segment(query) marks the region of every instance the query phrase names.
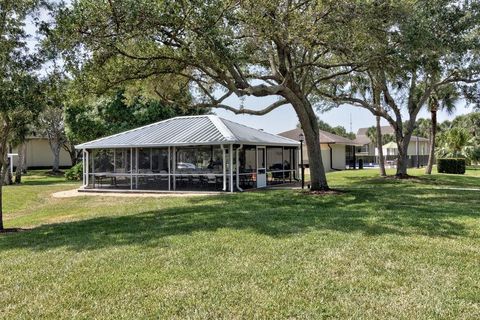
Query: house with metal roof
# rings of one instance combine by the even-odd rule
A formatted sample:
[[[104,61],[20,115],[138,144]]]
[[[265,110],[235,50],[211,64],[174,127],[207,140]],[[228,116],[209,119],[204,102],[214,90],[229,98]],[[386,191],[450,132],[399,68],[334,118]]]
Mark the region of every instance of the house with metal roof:
[[[319,143],[321,148],[323,164],[326,171],[343,170],[350,166],[354,167],[356,162],[355,157],[355,149],[360,145],[354,141],[344,137],[328,132],[319,129]],[[279,135],[290,139],[297,139],[303,132],[300,128],[295,129],[279,133]],[[303,163],[307,168],[309,165],[307,147],[304,144],[303,149]]]
[[[299,145],[298,141],[252,128],[212,115],[176,117],[78,145],[77,149],[83,150],[83,183],[82,190],[131,190],[180,191],[242,191],[248,188],[262,188],[268,185],[292,182],[298,179],[298,163]]]

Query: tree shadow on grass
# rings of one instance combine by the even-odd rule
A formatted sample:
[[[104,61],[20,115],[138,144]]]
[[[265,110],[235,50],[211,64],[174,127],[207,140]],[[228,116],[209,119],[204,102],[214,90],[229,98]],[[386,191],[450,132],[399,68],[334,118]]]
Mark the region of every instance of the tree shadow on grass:
[[[80,182],[75,181],[71,181],[54,179],[50,180],[46,179],[41,179],[35,180],[37,179],[30,179],[32,180],[26,180],[21,182],[23,183],[16,185],[11,185],[14,186],[19,186],[23,185],[32,186],[55,185],[72,185],[72,187],[79,186]]]
[[[286,237],[315,231],[326,232],[358,233],[374,237],[383,235],[445,237],[470,237],[470,229],[461,220],[466,217],[479,217],[477,194],[452,191],[440,191],[435,193],[405,185],[400,194],[395,183],[383,185],[377,189],[351,190],[342,195],[322,196],[303,195],[293,191],[269,191],[225,196],[185,198],[183,204],[135,214],[116,216],[105,216],[84,220],[52,224],[40,226],[29,231],[0,238],[0,250],[20,248],[27,248],[38,251],[62,247],[77,251],[125,245],[168,246],[170,236],[189,235],[199,232],[214,232],[220,229],[242,230],[276,238]]]

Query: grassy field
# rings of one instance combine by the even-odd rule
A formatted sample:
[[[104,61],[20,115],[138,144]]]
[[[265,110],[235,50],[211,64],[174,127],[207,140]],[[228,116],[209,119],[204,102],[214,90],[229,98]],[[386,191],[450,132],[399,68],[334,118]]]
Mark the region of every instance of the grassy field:
[[[345,192],[339,195],[315,196],[289,190],[267,191],[229,195],[179,198],[135,198],[83,197],[60,199],[50,197],[51,192],[74,188],[76,184],[67,184],[60,178],[43,178],[40,174],[28,176],[24,185],[5,187],[6,227],[32,228],[25,232],[0,236],[0,318],[50,318],[54,319],[91,318],[129,319],[136,318],[302,318],[480,319],[480,190],[480,170],[469,170],[465,176],[435,175],[426,178],[418,171],[412,171],[418,178],[406,181],[376,178],[376,170],[332,172],[328,177],[332,186]]]

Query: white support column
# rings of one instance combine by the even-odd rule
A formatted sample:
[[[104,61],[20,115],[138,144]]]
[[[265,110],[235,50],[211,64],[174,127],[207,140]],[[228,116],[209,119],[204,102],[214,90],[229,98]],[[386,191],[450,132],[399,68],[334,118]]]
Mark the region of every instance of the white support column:
[[[223,145],[220,145],[221,147],[223,159],[222,165],[223,175],[223,187],[222,191],[226,191],[227,189],[226,172],[226,151]]]
[[[85,149],[82,149],[82,169],[83,167],[82,174],[82,182],[84,188],[86,185],[86,176],[85,172],[86,174],[85,159]]]
[[[86,155],[84,170],[86,170],[86,186],[88,186],[89,182],[89,153],[86,149],[85,151],[85,157]]]
[[[133,148],[130,148],[130,179],[131,177],[130,182],[130,189],[133,190]]]
[[[176,147],[173,147],[173,163],[172,161],[173,167],[173,189],[175,192],[176,188],[176,166],[177,168],[176,159]]]
[[[152,174],[153,172],[153,167],[152,158],[153,148],[150,148],[150,170]]]
[[[234,185],[233,178],[233,144],[231,144],[229,150],[230,169],[230,192],[233,192]]]
[[[240,175],[239,160],[239,151],[243,148],[243,144],[241,144],[236,150],[236,159],[235,163],[236,173],[236,186],[238,190],[242,192],[244,191],[240,186],[239,173]]]
[[[85,184],[85,149],[82,149],[82,185],[84,188]]]
[[[168,189],[170,192],[171,188],[171,149],[169,145],[168,150],[168,181]]]
[[[94,189],[95,187],[95,167],[94,162],[95,164],[94,160],[95,156],[95,149],[92,149],[92,177],[93,179],[92,184]]]
[[[138,189],[138,181],[139,165],[138,157],[139,159],[139,149],[137,148],[135,148],[135,189]]]

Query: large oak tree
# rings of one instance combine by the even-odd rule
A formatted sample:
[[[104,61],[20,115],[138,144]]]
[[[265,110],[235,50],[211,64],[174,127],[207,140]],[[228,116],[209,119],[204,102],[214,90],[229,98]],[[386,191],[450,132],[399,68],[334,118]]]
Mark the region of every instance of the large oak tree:
[[[364,70],[353,72],[341,78],[336,78],[328,88],[323,90],[321,94],[336,104],[349,104],[367,109],[374,115],[384,118],[394,129],[399,154],[396,176],[407,177],[407,152],[418,114],[435,93],[446,87],[453,88],[466,99],[473,101],[478,97],[480,76],[480,3],[472,1],[442,0],[435,1],[416,0],[412,1],[375,1],[370,14],[371,18],[365,17],[365,22],[372,26],[368,29],[373,30],[369,43],[365,44],[377,58],[371,61]]]
[[[196,99],[196,106],[222,108],[238,114],[263,115],[281,106],[290,104],[296,112],[305,135],[309,158],[312,190],[328,189],[320,151],[318,124],[315,109],[321,102],[315,89],[324,82],[343,74],[347,74],[358,68],[362,59],[358,54],[357,46],[367,34],[362,21],[361,6],[351,1],[288,0],[283,1],[253,0],[238,1],[228,0],[190,1],[123,0],[111,1],[77,0],[70,7],[59,11],[57,18],[58,29],[64,42],[65,61],[79,71],[76,78],[92,86],[107,87],[143,79],[152,86],[157,95],[166,101],[174,100],[164,90],[171,78],[184,80],[184,88],[178,89],[194,91]],[[231,96],[276,97],[275,102],[262,108],[242,106],[238,109],[226,103]],[[356,58],[344,60],[346,56]]]

